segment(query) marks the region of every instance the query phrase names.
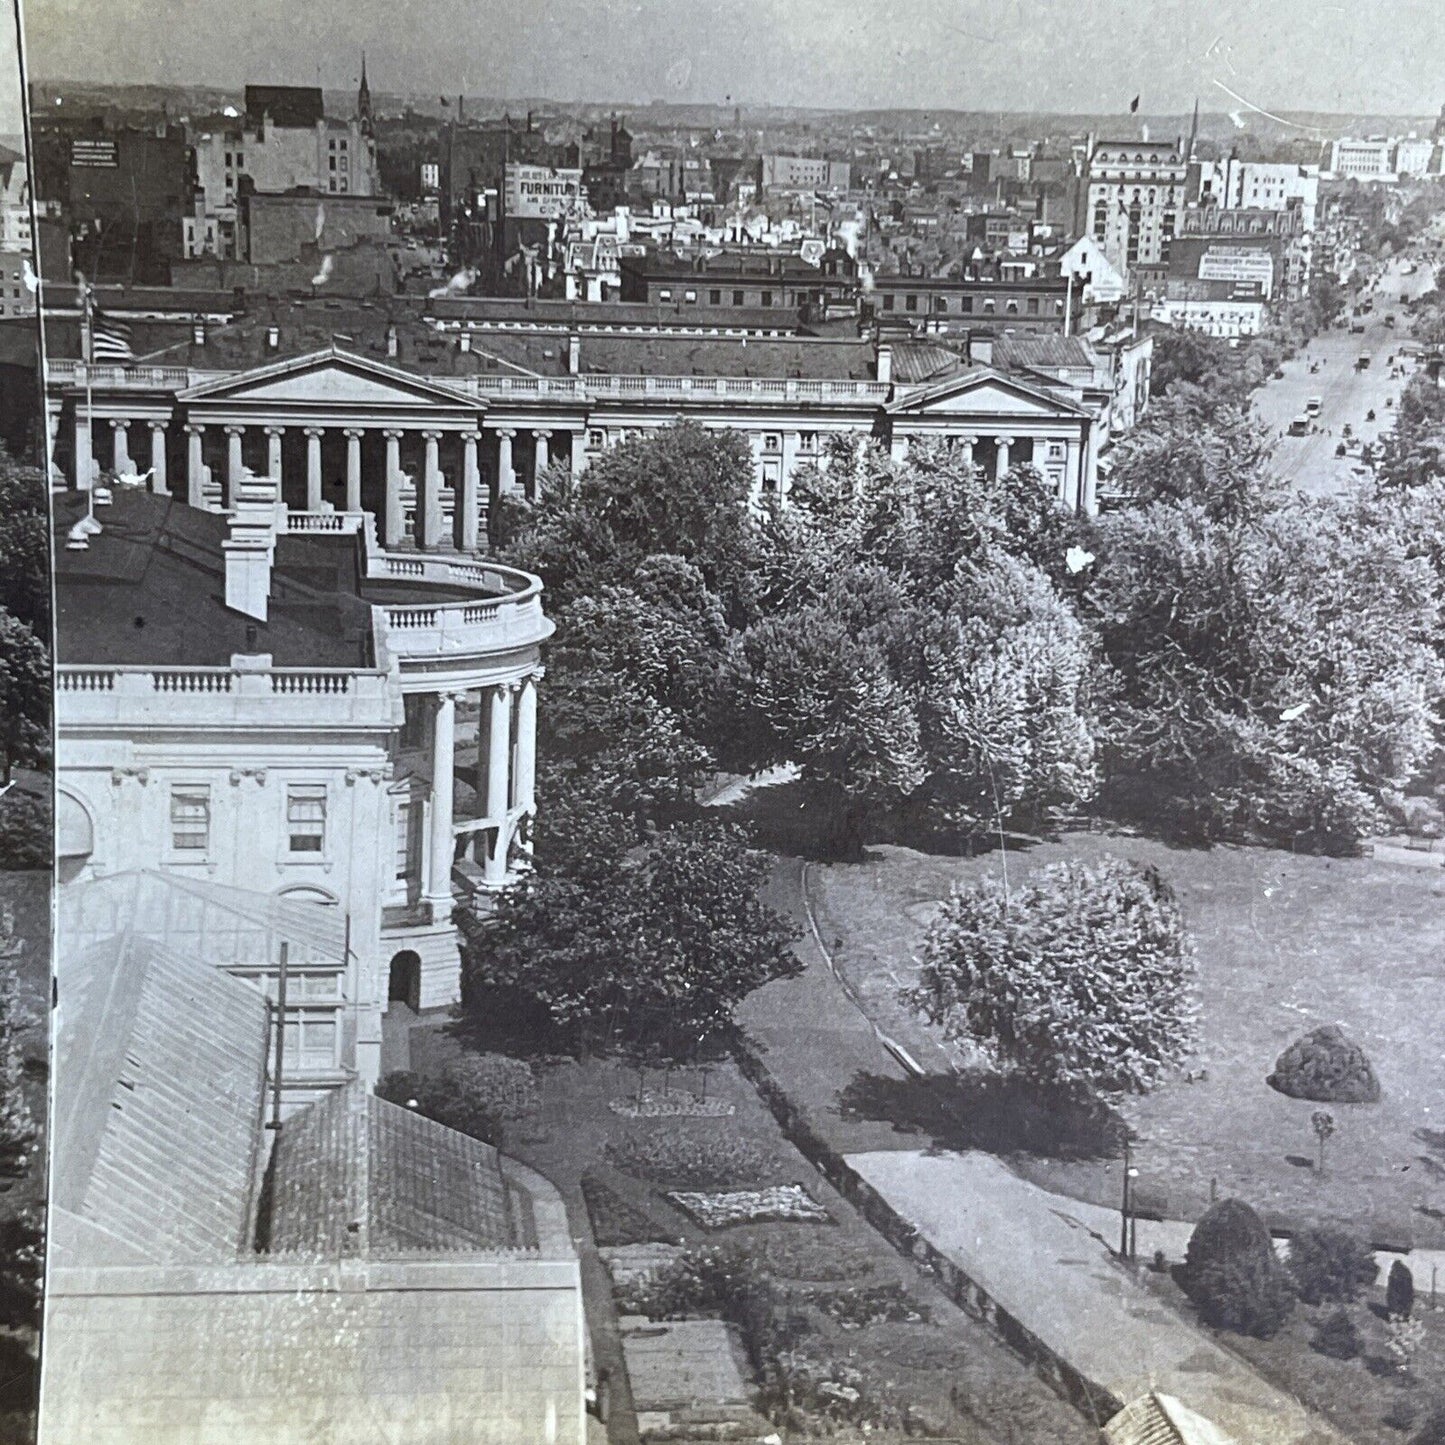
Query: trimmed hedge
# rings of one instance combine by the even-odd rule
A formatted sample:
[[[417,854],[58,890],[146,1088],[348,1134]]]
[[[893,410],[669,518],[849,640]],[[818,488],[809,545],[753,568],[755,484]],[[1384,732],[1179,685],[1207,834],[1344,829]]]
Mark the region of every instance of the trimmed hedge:
[[[1325,1103],[1374,1103],[1380,1099],[1379,1082],[1364,1051],[1346,1036],[1338,1026],[1328,1025],[1316,1029],[1296,1041],[1280,1055],[1267,1081],[1271,1087],[1290,1097]]]
[[[1228,1198],[1213,1206],[1199,1221],[1192,1234],[1177,1280],[1205,1323],[1213,1327],[1267,1339],[1277,1332],[1293,1308],[1295,1296],[1291,1281],[1275,1255],[1268,1231],[1258,1213],[1245,1202]]]

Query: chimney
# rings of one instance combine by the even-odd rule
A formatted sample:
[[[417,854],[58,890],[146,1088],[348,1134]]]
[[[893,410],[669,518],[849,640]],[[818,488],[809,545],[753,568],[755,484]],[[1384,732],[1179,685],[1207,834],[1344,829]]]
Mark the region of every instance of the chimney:
[[[228,535],[222,544],[225,564],[225,601],[228,608],[261,622],[267,622],[271,572],[274,558],[279,500],[277,479],[247,474],[237,483],[234,508],[228,520]]]
[[[471,349],[471,336],[469,332],[461,332],[458,338],[458,350],[463,353],[469,353]]]
[[[267,350],[271,351],[275,351],[279,349],[279,327],[273,324],[268,327],[266,341]]]
[[[580,334],[573,332],[568,334],[567,343],[567,370],[569,375],[577,375],[580,371]]]
[[[889,384],[892,380],[892,348],[891,343],[880,341],[877,346],[876,369],[876,381]]]
[[[386,353],[389,358],[396,358],[398,354],[398,335],[395,323],[389,323],[386,330]]]
[[[203,316],[197,315],[192,318],[192,343],[197,346],[204,346],[207,338],[206,320]]]

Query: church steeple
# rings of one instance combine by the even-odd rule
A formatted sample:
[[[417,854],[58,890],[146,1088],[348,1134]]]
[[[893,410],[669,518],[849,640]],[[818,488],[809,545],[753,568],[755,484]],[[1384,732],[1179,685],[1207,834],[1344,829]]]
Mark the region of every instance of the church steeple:
[[[357,103],[357,114],[364,133],[370,135],[372,131],[372,115],[371,98],[367,76],[365,54],[363,50],[361,60],[361,72]]]

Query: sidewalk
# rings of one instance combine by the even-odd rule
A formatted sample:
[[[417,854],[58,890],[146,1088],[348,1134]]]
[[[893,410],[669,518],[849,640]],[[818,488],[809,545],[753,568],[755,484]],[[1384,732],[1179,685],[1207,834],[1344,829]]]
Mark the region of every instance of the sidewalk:
[[[991,1155],[891,1151],[849,1155],[848,1164],[936,1247],[1044,1343],[1088,1379],[1126,1402],[1152,1389],[1172,1395],[1246,1445],[1344,1445],[1345,1438],[1149,1294],[1111,1259],[1106,1239],[1097,1232],[1099,1210],[1056,1197],[1017,1177]]]

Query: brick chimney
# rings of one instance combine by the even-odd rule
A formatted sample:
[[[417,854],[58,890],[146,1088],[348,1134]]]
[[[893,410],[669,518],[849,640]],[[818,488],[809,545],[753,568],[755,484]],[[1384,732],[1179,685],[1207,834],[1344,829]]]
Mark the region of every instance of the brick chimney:
[[[225,563],[225,598],[227,607],[262,622],[267,621],[271,573],[275,549],[279,500],[277,479],[248,475],[242,477],[236,488],[234,509],[228,522],[228,535],[222,544]]]
[[[892,381],[892,347],[890,342],[879,341],[877,345],[876,366],[876,380],[882,383],[888,383]]]
[[[398,354],[398,333],[395,323],[389,323],[386,330],[386,353],[389,358],[396,358]]]
[[[580,335],[574,331],[567,336],[567,370],[569,375],[577,375],[580,371]]]

